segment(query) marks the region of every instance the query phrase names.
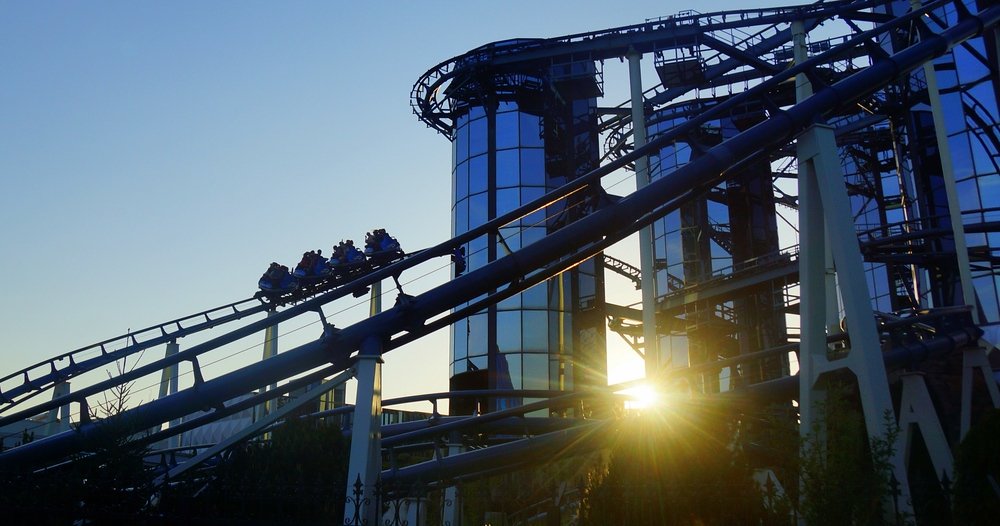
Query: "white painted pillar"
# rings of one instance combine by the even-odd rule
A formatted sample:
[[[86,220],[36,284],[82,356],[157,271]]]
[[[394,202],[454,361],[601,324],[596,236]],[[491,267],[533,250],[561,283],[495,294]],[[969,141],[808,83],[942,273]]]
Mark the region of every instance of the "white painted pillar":
[[[809,164],[799,162],[799,213],[800,247],[799,263],[800,279],[800,349],[798,358],[800,370],[800,434],[805,437],[814,432],[822,433],[821,422],[816,421],[813,410],[825,397],[825,391],[812,380],[809,373],[817,368],[816,362],[825,363],[827,352],[826,338],[828,329],[827,316],[830,307],[829,294],[826,285],[828,279],[826,250],[828,246],[820,196],[813,177],[805,176],[804,170],[810,170]],[[795,63],[807,61],[804,25],[802,21],[794,21],[791,26]],[[796,90],[797,100],[801,101],[812,95],[811,83],[801,74],[796,77]]]
[[[46,427],[45,436],[52,436],[70,429],[70,404],[68,403],[60,407],[49,411],[46,418]],[[53,387],[52,399],[54,400],[60,397],[68,395],[71,391],[69,382],[60,382]]]
[[[350,459],[348,474],[347,497],[345,504],[345,524],[375,524],[379,519],[378,497],[376,485],[381,469],[381,362],[382,343],[377,336],[371,336],[363,342],[357,358],[356,370],[358,383],[356,401],[351,434]]]
[[[926,446],[937,477],[941,478],[942,474],[946,474],[949,480],[954,480],[952,453],[929,393],[923,373],[915,372],[906,372],[901,377],[902,386],[899,421],[899,435],[896,446],[897,450],[902,451],[907,463],[910,458],[914,428],[919,430]]]
[[[265,331],[262,356],[262,361],[270,358],[278,354],[278,342],[279,328],[277,323],[268,327]],[[260,420],[269,414],[274,412],[277,406],[277,400],[270,400],[255,407],[254,412],[254,421]],[[268,390],[272,390],[276,388],[278,384],[271,384],[264,389]],[[267,316],[269,318],[276,314],[276,310],[269,310]]]
[[[452,526],[461,526],[462,522],[462,510],[461,493],[458,485],[447,487],[444,492],[442,507],[442,517],[443,523]],[[457,433],[452,433],[448,446],[448,456],[454,456],[462,453],[463,449]]]
[[[885,436],[886,415],[895,416],[870,298],[865,280],[863,264],[832,126],[817,124],[804,131],[797,139],[800,194],[801,264],[802,345],[800,353],[800,432],[808,435],[815,420],[816,402],[814,389],[824,373],[845,368],[853,372],[857,380],[868,436]],[[832,252],[840,295],[843,301],[851,347],[846,357],[832,362],[826,358],[826,329],[820,326],[820,319],[824,324],[830,307],[825,275],[822,282],[816,272],[828,251]],[[890,460],[893,473],[900,486],[899,509],[904,515],[912,512],[903,451],[896,450]],[[794,50],[797,62],[805,61],[804,32],[799,22],[793,28]],[[808,81],[803,74],[797,78],[797,100],[802,101]]]
[[[344,516],[345,524],[376,524],[380,516],[379,499],[377,484],[381,470],[381,438],[382,398],[381,387],[382,341],[378,335],[371,335],[362,342],[355,367],[357,382],[357,392],[352,424],[350,454]],[[370,315],[374,316],[381,311],[381,282],[376,282],[371,286]]]
[[[641,280],[644,358],[645,362],[645,374],[647,378],[655,376],[661,367],[658,340],[656,305],[656,277],[654,261],[655,255],[653,248],[653,233],[652,226],[644,226],[639,232],[640,264]],[[641,75],[641,54],[632,47],[628,53],[632,114],[633,147],[637,149],[647,144],[647,136]],[[641,189],[651,183],[647,156],[643,156],[635,160],[636,188]],[[686,355],[681,363],[671,360],[671,367],[682,367],[687,365]]]
[[[987,358],[987,353],[990,347],[981,346],[976,348],[963,350],[963,365],[961,391],[961,411],[960,434],[963,439],[971,427],[972,411],[972,397],[973,377],[977,372],[981,373],[994,407],[1000,407],[1000,392],[993,374],[992,367]]]
[[[178,372],[179,364],[173,364],[164,368],[161,372],[161,379],[159,388],[158,399],[161,399],[171,394],[178,392]],[[160,443],[158,447],[162,448],[179,447],[181,444],[181,435],[176,435],[166,439]],[[168,358],[179,353],[179,345],[175,340],[167,344],[164,357]],[[180,419],[175,419],[170,421],[169,425],[172,427],[179,425],[181,421]]]

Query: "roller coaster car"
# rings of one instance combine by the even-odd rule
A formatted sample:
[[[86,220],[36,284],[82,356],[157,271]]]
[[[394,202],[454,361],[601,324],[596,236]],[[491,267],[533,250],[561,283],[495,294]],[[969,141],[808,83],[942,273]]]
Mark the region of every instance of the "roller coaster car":
[[[266,274],[262,276],[258,283],[260,291],[263,295],[271,296],[284,294],[298,289],[298,280],[291,274],[286,272],[278,276],[273,276]]]
[[[338,275],[352,272],[358,269],[363,268],[366,262],[366,255],[359,250],[353,248],[342,255],[331,257],[327,263],[331,273]]]
[[[327,264],[327,259],[318,255],[313,257],[311,262],[304,262],[299,264],[293,272],[293,276],[298,279],[313,280],[319,279],[325,277],[331,272]]]
[[[376,265],[382,265],[402,258],[404,254],[397,240],[386,234],[384,234],[381,238],[367,244],[365,248],[365,256],[369,259]]]
[[[374,250],[370,251],[366,249],[365,253],[372,264],[377,266],[384,265],[402,258],[406,254],[398,247],[398,243],[395,249],[389,250]]]

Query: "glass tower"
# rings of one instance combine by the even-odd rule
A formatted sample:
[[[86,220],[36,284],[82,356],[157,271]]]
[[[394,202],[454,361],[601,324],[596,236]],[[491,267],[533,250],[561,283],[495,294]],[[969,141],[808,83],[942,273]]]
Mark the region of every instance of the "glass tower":
[[[554,68],[529,75],[501,75],[479,80],[474,89],[456,90],[451,94],[453,108],[457,108],[451,135],[453,148],[453,235],[461,234],[537,198],[598,165],[595,95],[580,86],[595,86],[596,70],[592,64],[570,68]],[[606,357],[604,329],[602,266],[598,257],[456,323],[451,330],[451,389],[552,390],[571,390],[579,386],[606,383]],[[498,233],[481,236],[464,246],[470,271],[546,236],[581,212],[561,204],[534,213],[500,229]],[[531,401],[529,396],[473,400],[453,400],[452,414],[494,410]]]

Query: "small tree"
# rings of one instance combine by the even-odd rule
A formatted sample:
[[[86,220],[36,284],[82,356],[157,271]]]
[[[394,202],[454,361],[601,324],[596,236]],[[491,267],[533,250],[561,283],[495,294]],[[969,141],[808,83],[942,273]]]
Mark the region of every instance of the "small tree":
[[[91,418],[101,419],[99,431],[92,434],[83,448],[83,452],[74,456],[70,462],[57,465],[39,473],[8,473],[0,478],[0,508],[5,512],[3,519],[11,524],[28,523],[37,520],[39,510],[51,510],[45,518],[55,524],[67,524],[76,521],[88,521],[94,523],[117,523],[134,522],[142,516],[142,509],[149,494],[150,477],[143,460],[147,450],[133,439],[136,428],[128,420],[125,412],[130,402],[132,384],[127,382],[106,393],[90,414]],[[123,360],[116,363],[119,376],[126,371],[127,363]],[[115,377],[109,370],[108,377]]]
[[[884,504],[891,496],[891,460],[898,431],[892,414],[884,414],[884,434],[868,437],[862,413],[847,403],[849,393],[843,387],[835,386],[829,389],[827,399],[818,409],[819,422],[803,440],[800,457],[800,478],[801,504],[799,511],[808,524],[815,526],[830,525],[867,525],[884,523]]]
[[[1000,514],[1000,453],[995,442],[1000,434],[1000,410],[994,409],[983,418],[976,426],[972,427],[958,448],[955,465],[956,473],[953,489],[953,502],[954,516],[958,524],[980,525],[995,524]]]
[[[348,443],[339,427],[313,423],[295,419],[273,431],[271,441],[250,441],[231,450],[208,472],[190,472],[181,479],[173,480],[165,489],[156,512],[175,523],[203,520],[228,524],[286,524],[291,523],[342,524],[346,487]]]

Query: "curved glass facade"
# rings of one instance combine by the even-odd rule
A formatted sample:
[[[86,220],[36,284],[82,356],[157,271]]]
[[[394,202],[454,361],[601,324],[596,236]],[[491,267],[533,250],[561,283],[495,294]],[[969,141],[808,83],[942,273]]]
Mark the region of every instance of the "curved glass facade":
[[[673,310],[665,300],[674,292],[728,278],[742,271],[777,260],[780,256],[770,167],[765,160],[744,166],[728,181],[710,190],[705,197],[691,199],[652,224],[657,296],[661,303],[662,327],[659,344],[660,362],[665,367],[702,363],[786,344],[786,329],[781,307],[783,300],[781,283],[767,282],[744,287],[737,293],[717,296],[715,300],[699,302]],[[651,180],[665,177],[704,151],[737,134],[763,119],[759,112],[721,119],[704,124],[698,130],[676,140],[649,157]],[[727,388],[735,381],[754,382],[787,374],[787,361],[778,359],[736,372],[727,370],[703,375],[704,389],[714,391]],[[652,138],[682,123],[691,114],[703,110],[702,103],[683,103],[657,111],[647,122],[647,135]]]
[[[577,351],[576,334],[581,328],[574,317],[582,298],[592,306],[596,303],[596,275],[592,261],[579,268],[535,286],[453,325],[451,331],[451,363],[452,389],[487,389],[569,390],[574,388],[574,355]],[[566,179],[550,172],[551,155],[547,156],[543,117],[536,112],[523,110],[516,101],[502,101],[494,106],[472,105],[456,119],[453,134],[453,235],[461,234],[539,197],[564,183]],[[484,235],[465,245],[468,268],[474,270],[494,260],[544,237],[550,221],[545,211],[538,211],[500,229],[498,235]],[[502,399],[478,410],[493,409],[524,402],[520,399]],[[453,402],[453,412],[468,412],[475,408]]]
[[[975,299],[965,300],[958,284],[958,269],[953,260],[942,260],[933,271],[925,269],[919,273],[915,298],[922,307],[975,304],[982,323],[1000,322],[1000,279],[993,262],[1000,247],[1000,237],[988,226],[1000,219],[1000,120],[996,50],[998,45],[996,32],[988,31],[982,36],[970,39],[934,61],[934,70],[940,96],[941,112],[962,221],[965,228]],[[895,121],[895,133],[900,138],[899,153],[906,156],[900,167],[904,180],[900,193],[907,208],[908,220],[921,229],[950,229],[951,225],[942,168],[942,158],[932,112],[934,102],[927,97],[927,82],[924,69],[916,69],[900,95],[920,102],[913,105],[907,118]],[[960,15],[952,4],[926,18],[930,31],[938,31],[957,22]],[[929,249],[939,253],[954,253],[955,245],[952,237],[946,235],[926,240]],[[908,2],[892,2],[891,10],[898,15],[909,9]],[[982,2],[964,1],[965,7],[975,14]]]

